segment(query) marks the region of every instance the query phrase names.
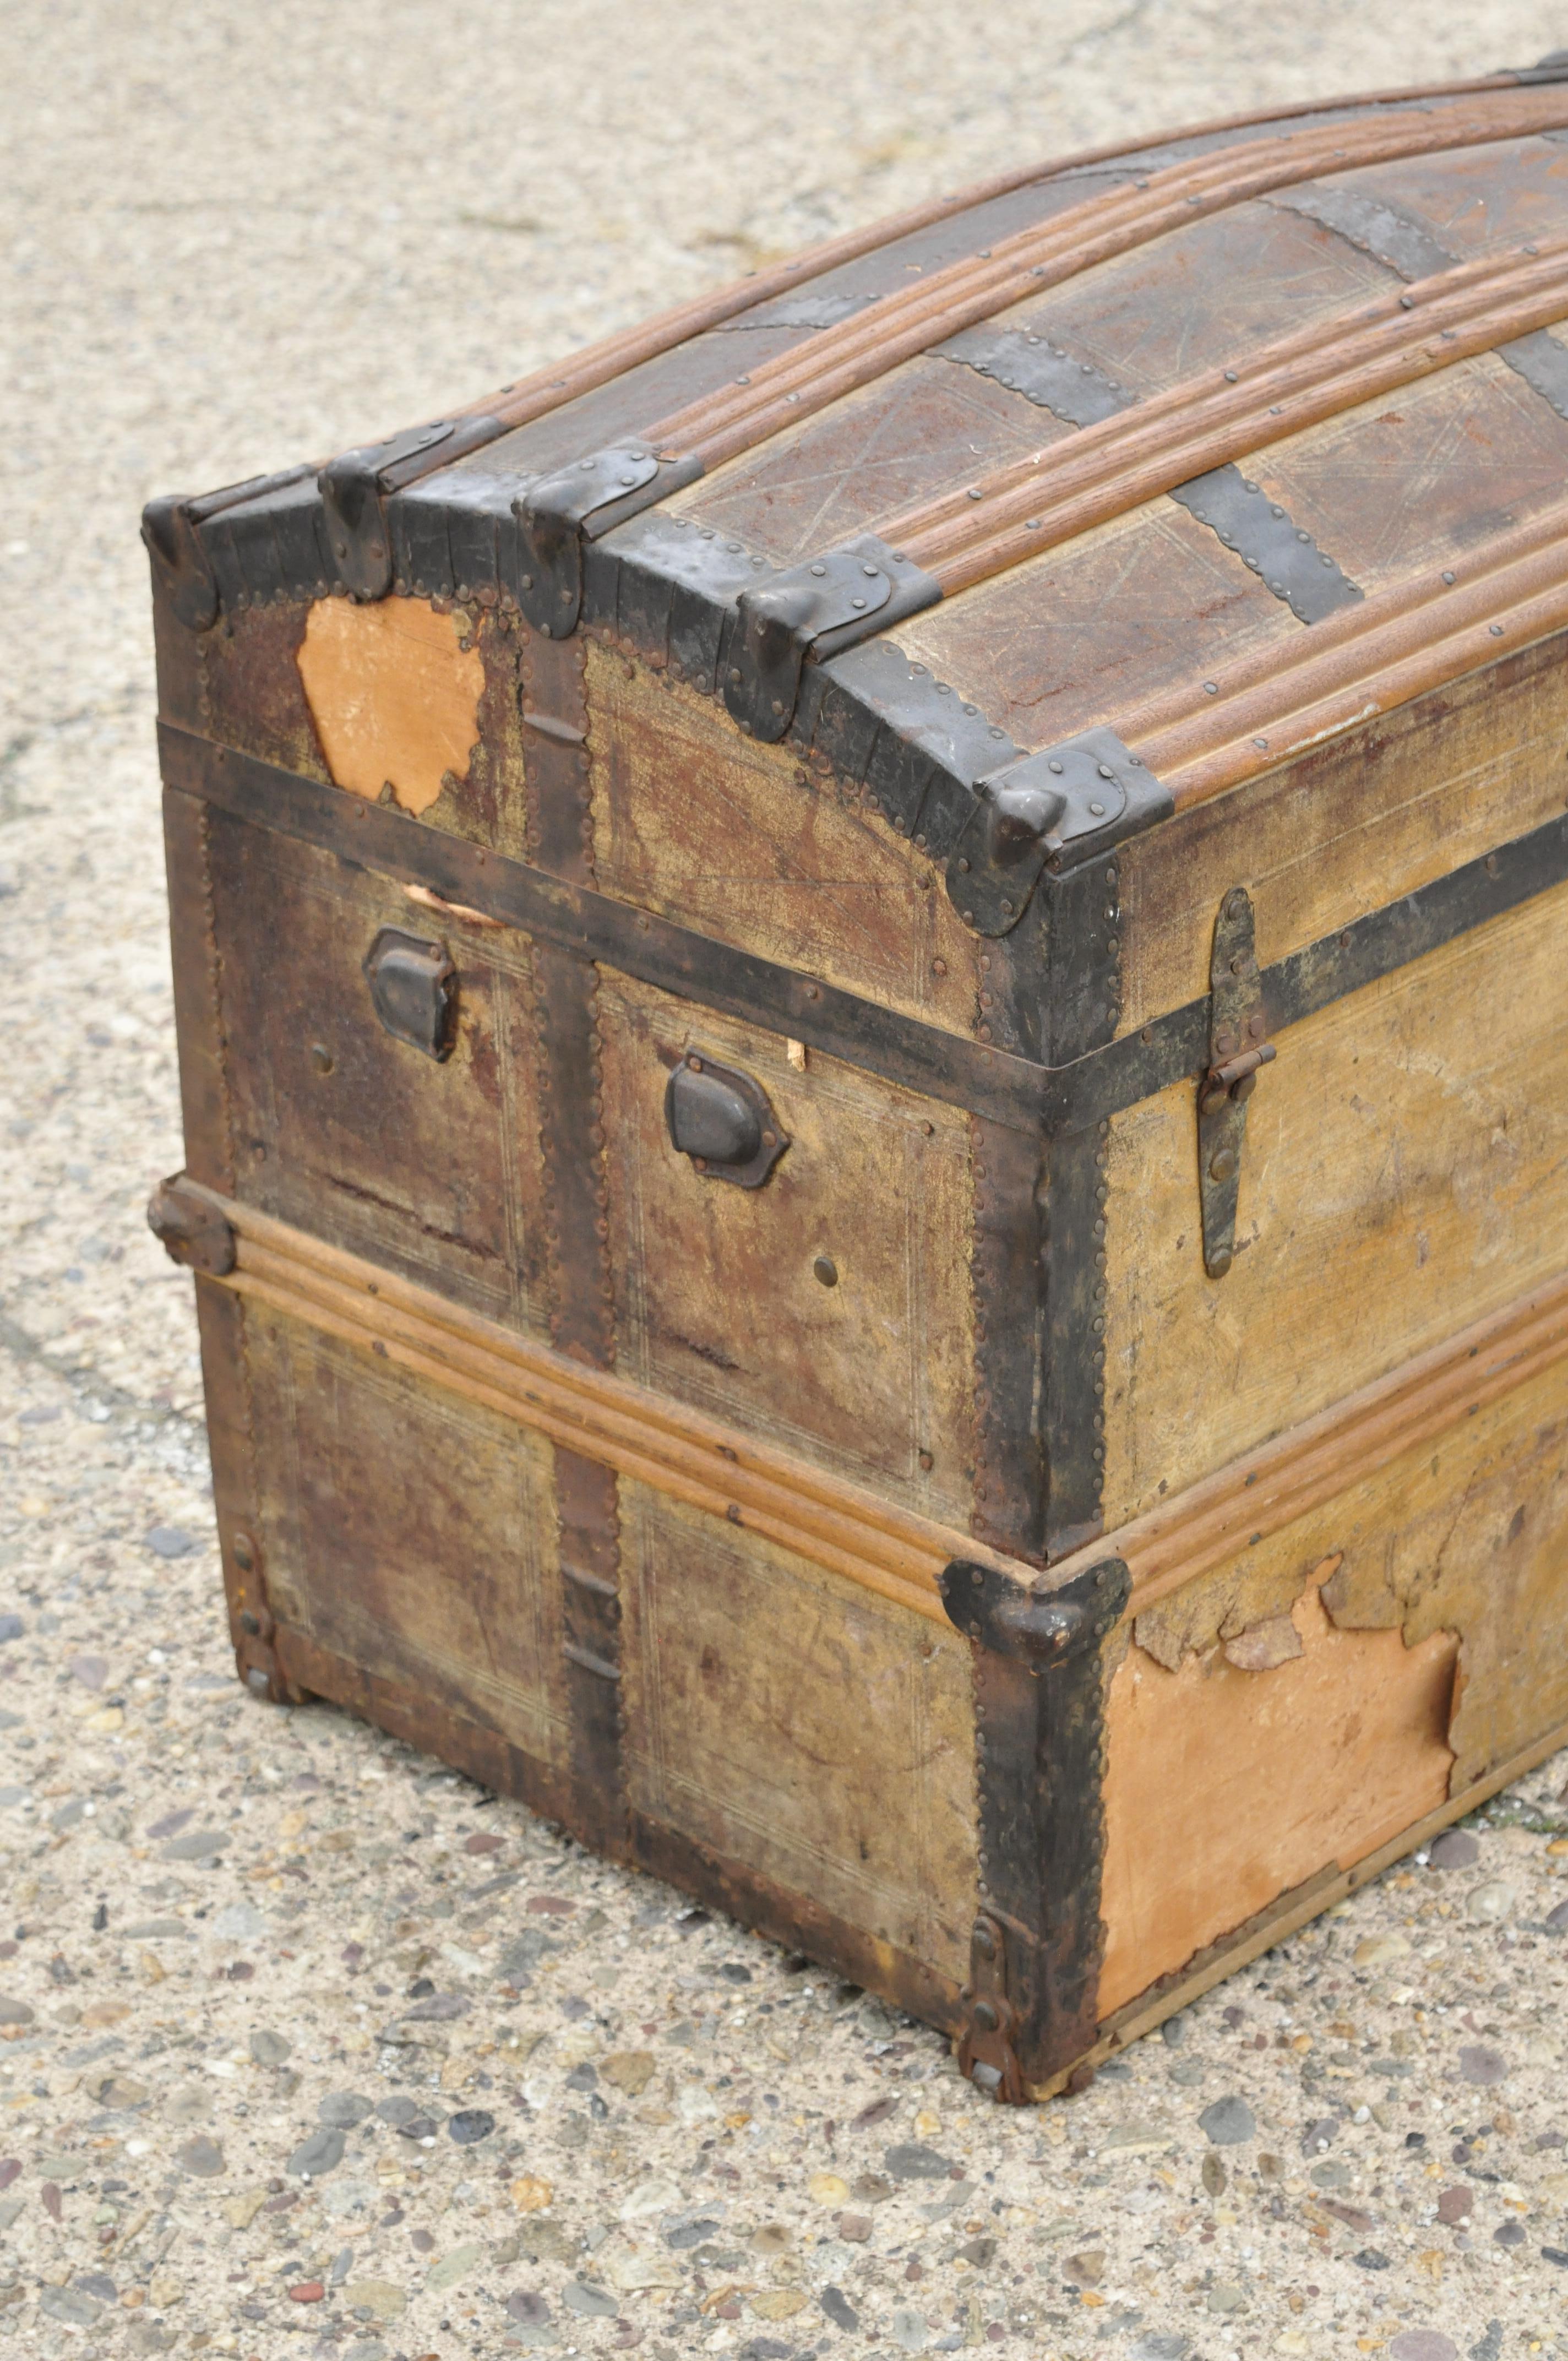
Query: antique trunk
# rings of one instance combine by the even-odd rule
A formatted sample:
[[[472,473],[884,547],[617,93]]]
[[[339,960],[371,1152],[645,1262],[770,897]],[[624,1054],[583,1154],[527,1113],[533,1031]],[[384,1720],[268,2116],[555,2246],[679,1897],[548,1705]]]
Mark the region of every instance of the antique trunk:
[[[187,1170],[154,1199],[153,1225],[196,1278],[228,1609],[241,1674],[262,1696],[331,1697],[950,2032],[968,2070],[1006,2098],[1046,2095],[1568,1741],[1568,66],[1237,121],[1013,177],[836,242],[385,443],[149,511]]]

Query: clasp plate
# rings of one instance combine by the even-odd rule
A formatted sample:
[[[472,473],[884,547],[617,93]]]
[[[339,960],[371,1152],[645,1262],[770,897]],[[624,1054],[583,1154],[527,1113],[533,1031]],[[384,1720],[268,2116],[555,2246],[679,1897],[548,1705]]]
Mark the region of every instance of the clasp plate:
[[[1276,1048],[1266,1040],[1266,1017],[1255,950],[1254,909],[1247,891],[1238,885],[1226,894],[1215,923],[1211,974],[1210,1053],[1207,1071],[1199,1084],[1198,1115],[1199,1170],[1205,1270],[1212,1279],[1224,1277],[1234,1259],[1242,1155],[1246,1126],[1246,1108],[1259,1068],[1276,1059]]]

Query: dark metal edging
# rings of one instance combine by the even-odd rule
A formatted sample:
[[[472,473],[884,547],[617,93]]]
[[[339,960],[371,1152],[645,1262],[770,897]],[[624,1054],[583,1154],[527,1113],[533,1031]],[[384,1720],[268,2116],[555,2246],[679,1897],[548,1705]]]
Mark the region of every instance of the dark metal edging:
[[[313,844],[361,866],[425,885],[441,896],[718,1010],[789,1036],[903,1085],[1014,1128],[1041,1129],[1051,1138],[1082,1132],[1207,1067],[1209,995],[1055,1068],[970,1041],[578,885],[573,885],[334,787],[225,748],[170,722],[159,723],[165,782],[243,820]],[[1270,1037],[1568,879],[1568,815],[1547,822],[1264,970],[1261,980]]]
[[[723,944],[630,905],[424,825],[416,819],[161,722],[159,739],[165,784],[246,822],[309,843],[364,868],[425,887],[441,898],[714,1009],[794,1038],[914,1090],[1018,1129],[1035,1130],[1044,1070],[1033,1062],[890,1011],[849,992]]]

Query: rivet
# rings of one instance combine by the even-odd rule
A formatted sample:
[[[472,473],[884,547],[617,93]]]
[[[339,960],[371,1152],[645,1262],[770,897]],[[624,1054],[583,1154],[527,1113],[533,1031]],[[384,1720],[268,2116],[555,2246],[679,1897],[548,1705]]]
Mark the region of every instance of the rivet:
[[[814,1258],[812,1268],[814,1277],[826,1288],[835,1288],[839,1282],[838,1268],[830,1256],[820,1254]]]
[[[967,858],[960,858],[956,862],[955,866],[959,873],[966,873],[970,871],[970,863]]]
[[[825,576],[827,570],[826,566],[820,563],[815,563],[810,566],[810,571],[814,577],[821,577]]]
[[[1063,773],[1063,765],[1060,760],[1054,758],[1049,758],[1047,767],[1052,774],[1059,775]]]
[[[1453,585],[1455,579],[1455,574],[1451,570],[1443,570],[1442,577],[1442,581],[1448,585]]]
[[[1105,807],[1102,801],[1094,800],[1090,803],[1089,808],[1091,815],[1098,818],[1103,816]]]
[[[1218,695],[1218,685],[1212,682],[1204,682],[1204,692],[1211,695]]]

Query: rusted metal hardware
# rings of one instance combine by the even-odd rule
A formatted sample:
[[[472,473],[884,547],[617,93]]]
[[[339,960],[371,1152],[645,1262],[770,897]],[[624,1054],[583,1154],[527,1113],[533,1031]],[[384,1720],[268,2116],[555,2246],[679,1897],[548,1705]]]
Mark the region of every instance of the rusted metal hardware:
[[[665,1095],[665,1117],[674,1149],[688,1156],[697,1173],[751,1189],[762,1187],[790,1144],[764,1090],[750,1076],[688,1050],[673,1068]]]
[[[1259,1069],[1276,1058],[1275,1047],[1266,1039],[1267,1021],[1261,974],[1256,961],[1254,909],[1247,891],[1238,885],[1226,894],[1215,923],[1211,973],[1209,1061],[1198,1090],[1198,1146],[1204,1263],[1209,1277],[1220,1279],[1232,1268],[1247,1105]]]
[[[1271,500],[1257,483],[1244,477],[1238,466],[1229,463],[1175,488],[1169,495],[1206,525],[1305,623],[1316,622],[1341,607],[1362,600],[1364,593],[1318,545],[1309,533],[1295,524],[1282,505]]]
[[[1062,871],[1095,855],[1170,811],[1172,803],[1158,781],[1109,729],[1100,728],[1010,764],[979,782],[977,802],[947,864],[946,888],[965,924],[987,938],[1003,938],[1017,925],[1045,870]]]
[[[444,944],[421,939],[387,927],[377,934],[362,963],[377,1015],[386,1032],[439,1062],[448,1058],[453,1043],[457,1001],[457,972]]]
[[[1014,2040],[1017,2018],[1008,1993],[1006,1930],[999,1918],[981,1911],[971,1928],[970,1978],[959,1996],[969,2012],[958,2049],[959,2072],[1004,2103],[1024,2104],[1028,2097]]]
[[[959,2054],[966,2070],[1001,2100],[1017,2101],[1092,2045],[1104,1935],[1099,1907],[1103,1842],[1104,1702],[1102,1644],[1125,1609],[1132,1583],[1124,1562],[1110,1557],[1051,1592],[992,1567],[955,1560],[938,1579],[948,1619],[972,1642],[980,1837],[979,1927],[998,1950],[988,1958],[971,1944],[971,2015]]]
[[[584,619],[611,627],[624,644],[641,650],[707,695],[718,695],[721,648],[733,629],[737,598],[744,589],[773,573],[766,557],[691,517],[652,510],[584,547]]]
[[[1568,351],[1549,328],[1543,328],[1497,347],[1496,354],[1561,416],[1568,420]]]
[[[1022,1584],[1014,1575],[984,1564],[955,1559],[939,1577],[944,1607],[955,1627],[989,1653],[1023,1664],[1036,1675],[1068,1662],[1098,1644],[1118,1618],[1129,1591],[1130,1578],[1121,1560],[1108,1559],[1056,1590]]]
[[[387,595],[393,583],[392,539],[385,508],[386,498],[499,437],[506,429],[493,417],[479,415],[433,423],[409,430],[379,444],[353,449],[338,456],[321,469],[318,479],[331,552],[338,578],[358,598],[374,601]]]
[[[226,1565],[231,1632],[238,1673],[251,1695],[265,1703],[297,1705],[304,1701],[305,1694],[289,1676],[279,1658],[277,1623],[268,1600],[263,1549],[256,1534],[247,1527],[237,1527],[221,1535]]]
[[[751,734],[768,742],[782,740],[788,732],[800,692],[802,672],[808,659],[818,663],[938,601],[942,593],[935,581],[869,533],[740,594],[724,669],[723,697],[729,713]]]
[[[166,495],[148,501],[142,513],[141,536],[176,618],[190,630],[205,631],[216,620],[221,598],[211,555],[203,544],[200,528],[225,512],[303,481],[314,472],[306,465],[254,478],[198,497]]]
[[[208,1194],[191,1188],[183,1172],[162,1180],[154,1190],[147,1210],[148,1224],[173,1261],[216,1279],[225,1277],[236,1267],[236,1248],[235,1231]]]
[[[513,503],[520,542],[517,597],[527,620],[545,637],[565,638],[575,632],[582,611],[584,579],[583,541],[597,539],[702,474],[700,463],[694,459],[663,459],[644,443],[606,447],[532,483]]]
[[[1310,181],[1272,194],[1267,201],[1272,208],[1299,214],[1320,224],[1409,281],[1423,279],[1453,268],[1457,257],[1441,242],[1431,225],[1383,195],[1340,183]]]

